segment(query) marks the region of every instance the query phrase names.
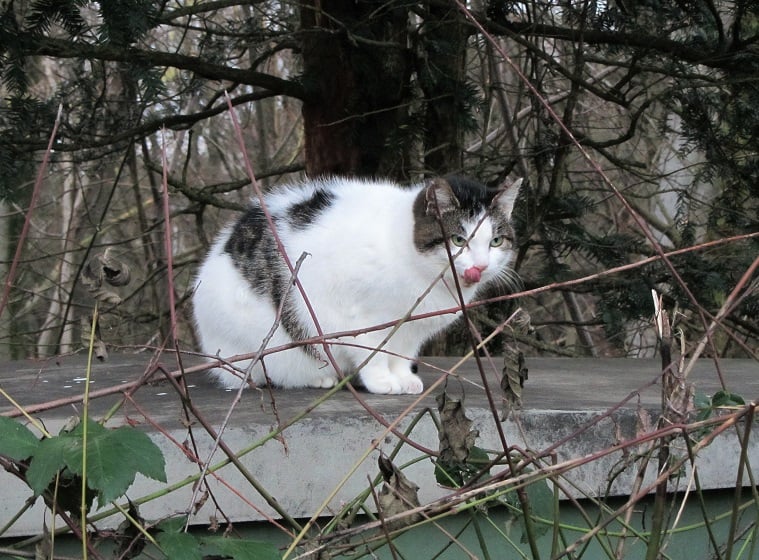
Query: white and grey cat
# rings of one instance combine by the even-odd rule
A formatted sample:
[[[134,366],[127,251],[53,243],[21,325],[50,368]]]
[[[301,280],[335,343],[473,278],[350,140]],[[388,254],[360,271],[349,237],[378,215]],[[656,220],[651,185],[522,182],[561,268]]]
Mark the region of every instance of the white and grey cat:
[[[323,334],[358,331],[362,333],[328,338],[329,350],[342,375],[358,372],[361,383],[372,393],[421,393],[424,385],[412,366],[423,343],[452,323],[458,315],[452,312],[403,323],[385,342],[392,328],[366,331],[371,327],[403,319],[413,307],[413,316],[461,306],[449,259],[449,251],[454,255],[455,275],[466,303],[484,286],[498,281],[508,287],[515,274],[510,268],[514,255],[511,215],[521,179],[504,190],[492,190],[473,180],[448,176],[407,188],[390,182],[329,178],[278,187],[264,195],[264,205],[270,214],[283,247],[293,265],[303,256],[297,275],[309,305],[305,301],[281,255],[259,200],[237,222],[220,234],[198,272],[193,299],[196,326],[203,352],[210,356],[228,357],[256,352],[276,324],[276,328],[266,347],[273,348],[317,336],[314,316]],[[266,355],[253,367],[252,381],[282,387],[333,387],[339,379],[321,343],[301,345]],[[237,368],[216,368],[211,372],[225,387],[239,387],[243,371],[251,361],[236,362]]]

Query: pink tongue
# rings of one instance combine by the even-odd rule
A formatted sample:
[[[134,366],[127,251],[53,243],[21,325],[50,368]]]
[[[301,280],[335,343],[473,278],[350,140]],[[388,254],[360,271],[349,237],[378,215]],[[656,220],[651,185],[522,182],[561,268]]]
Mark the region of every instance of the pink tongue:
[[[470,267],[464,271],[464,278],[466,282],[472,283],[476,283],[480,281],[481,277],[481,272],[479,268],[475,267]]]

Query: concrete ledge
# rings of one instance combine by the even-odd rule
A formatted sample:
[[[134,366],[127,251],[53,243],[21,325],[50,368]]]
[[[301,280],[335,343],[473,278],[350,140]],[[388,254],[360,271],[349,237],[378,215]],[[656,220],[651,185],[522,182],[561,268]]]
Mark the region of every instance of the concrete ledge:
[[[378,451],[369,448],[377,440],[379,449],[390,454],[400,439],[389,434],[377,417],[390,424],[400,417],[399,430],[407,429],[416,415],[424,414],[408,435],[419,446],[437,450],[438,433],[425,408],[436,410],[435,391],[418,402],[415,396],[360,395],[363,405],[346,390],[313,407],[326,392],[316,390],[247,391],[230,416],[223,440],[233,451],[240,451],[267,437],[271,430],[312,408],[305,416],[288,427],[279,438],[270,440],[242,457],[241,462],[292,517],[310,517],[327,501],[326,515],[367,488],[367,477],[376,477]],[[552,450],[558,462],[592,456],[652,428],[660,404],[659,367],[657,360],[529,358],[529,377],[524,390],[524,410],[502,424],[509,445],[541,452],[564,440]],[[180,444],[187,441],[188,430],[183,419],[182,403],[170,385],[164,381],[142,387],[125,401],[122,389],[145,373],[151,358],[144,355],[113,355],[107,363],[93,364],[92,389],[96,395],[90,411],[98,419],[120,401],[124,403],[109,422],[112,427],[128,422],[142,426],[165,453],[169,484],[177,484],[197,474],[200,468],[189,459]],[[68,417],[79,414],[82,406],[68,402],[81,396],[86,365],[84,357],[74,356],[37,362],[29,361],[0,364],[0,386],[13,398],[33,411],[51,433],[57,433]],[[573,496],[628,493],[636,468],[629,464],[637,449],[617,450],[571,470],[564,479]],[[502,449],[497,420],[489,408],[479,372],[471,359],[448,380],[448,392],[455,397],[463,396],[467,414],[480,434],[476,445],[486,449]],[[276,515],[233,465],[217,470],[207,482],[222,510],[234,521],[253,521]],[[696,464],[703,489],[731,488],[735,483],[739,460],[739,447],[735,430],[728,430],[700,453]],[[188,378],[193,406],[218,431],[227,415],[235,393],[212,386],[201,374],[191,373]],[[719,365],[729,389],[750,401],[759,397],[759,364],[746,360],[722,360]],[[32,492],[8,473],[0,472],[0,527],[20,510]],[[162,498],[141,505],[142,517],[152,519],[192,509],[193,489],[191,483]],[[423,504],[447,493],[436,485],[431,462],[424,458],[403,471],[420,487],[419,497]],[[714,362],[702,360],[689,378],[699,392],[711,394],[720,388]],[[4,537],[39,533],[45,513],[40,502],[23,514]],[[221,450],[211,455],[213,440],[195,420],[192,428],[202,462],[212,465],[225,459]],[[419,370],[428,388],[455,364],[455,359],[430,359]],[[162,489],[165,485],[140,477],[127,494],[133,501]],[[395,463],[402,464],[424,457],[422,452],[405,443]],[[210,499],[194,515],[195,522],[205,524],[218,512]],[[754,429],[748,451],[750,464],[759,465],[759,437]],[[486,373],[491,386],[498,388],[500,360]],[[166,371],[177,370],[175,356],[167,353],[159,362]],[[15,408],[0,396],[0,414],[14,414]],[[39,411],[37,405],[59,399],[57,407]],[[104,527],[121,521],[116,517],[101,522]],[[610,472],[620,472],[611,484]],[[185,366],[198,363],[185,357]]]

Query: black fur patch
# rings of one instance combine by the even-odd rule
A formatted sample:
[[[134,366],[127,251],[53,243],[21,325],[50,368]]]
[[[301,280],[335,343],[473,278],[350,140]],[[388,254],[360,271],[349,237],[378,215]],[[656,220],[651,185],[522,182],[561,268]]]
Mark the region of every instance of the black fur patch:
[[[459,202],[461,210],[466,212],[469,217],[475,216],[489,208],[497,191],[489,189],[481,183],[464,177],[456,176],[446,176],[445,178]]]
[[[294,298],[300,298],[300,293],[293,287],[292,276],[280,254],[265,215],[260,207],[252,206],[234,226],[231,234],[225,245],[224,249],[231,257],[234,264],[256,293],[269,299],[276,310],[282,307],[281,325],[293,341],[302,340],[310,335],[306,328],[301,324],[295,311]],[[312,346],[302,346],[302,350],[313,357],[317,354]],[[277,218],[273,217],[276,226]]]
[[[288,223],[296,230],[304,229],[313,223],[323,211],[329,208],[335,198],[334,194],[322,189],[317,189],[310,198],[294,205],[289,208],[287,212]]]
[[[473,218],[489,208],[497,191],[489,189],[484,185],[476,181],[462,177],[448,175],[445,179],[458,202],[458,208],[442,213],[440,218],[428,212],[426,196],[426,187],[421,190],[414,203],[413,209],[414,217],[414,242],[418,251],[422,253],[434,250],[445,243],[445,238],[451,234],[461,232],[461,222]]]
[[[273,261],[280,262],[275,242],[263,210],[257,206],[251,206],[233,227],[232,231],[224,247],[224,251],[230,255],[235,265],[257,293],[267,295],[271,293],[275,282],[274,273],[271,265]]]

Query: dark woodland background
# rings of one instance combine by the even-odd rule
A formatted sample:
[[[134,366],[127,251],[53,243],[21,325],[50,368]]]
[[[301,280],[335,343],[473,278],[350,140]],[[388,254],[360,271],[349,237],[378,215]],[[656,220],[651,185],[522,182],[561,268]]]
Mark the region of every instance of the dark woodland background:
[[[0,318],[1,359],[69,353],[85,346],[95,296],[88,288],[88,265],[100,255],[130,269],[130,283],[109,290],[119,297],[101,306],[100,337],[113,348],[162,347],[171,337],[171,285],[176,303],[178,347],[193,349],[189,302],[193,271],[215,232],[254,194],[243,162],[246,153],[262,186],[327,173],[390,177],[407,183],[437,174],[462,173],[496,186],[507,178],[526,178],[518,213],[520,244],[517,268],[528,290],[589,276],[587,280],[546,290],[519,302],[531,314],[534,332],[524,340],[525,349],[547,355],[652,356],[655,350],[651,288],[660,292],[688,351],[704,340],[706,355],[756,357],[759,335],[759,299],[755,269],[759,252],[759,6],[754,0],[492,1],[470,3],[468,15],[456,1],[353,0],[157,2],[142,0],[15,0],[0,2],[0,277],[7,279]],[[619,273],[596,274],[667,251],[689,248],[664,262],[660,259]],[[480,321],[483,329],[502,321],[512,306],[495,304]],[[170,224],[163,219],[162,184],[164,148],[171,206]],[[244,134],[245,151],[238,144],[224,93],[228,93]],[[437,352],[457,353],[455,335],[430,347]],[[36,202],[31,196],[46,153],[50,158]],[[62,115],[52,151],[45,150],[60,107]],[[166,227],[171,234],[172,268],[167,267]]]

